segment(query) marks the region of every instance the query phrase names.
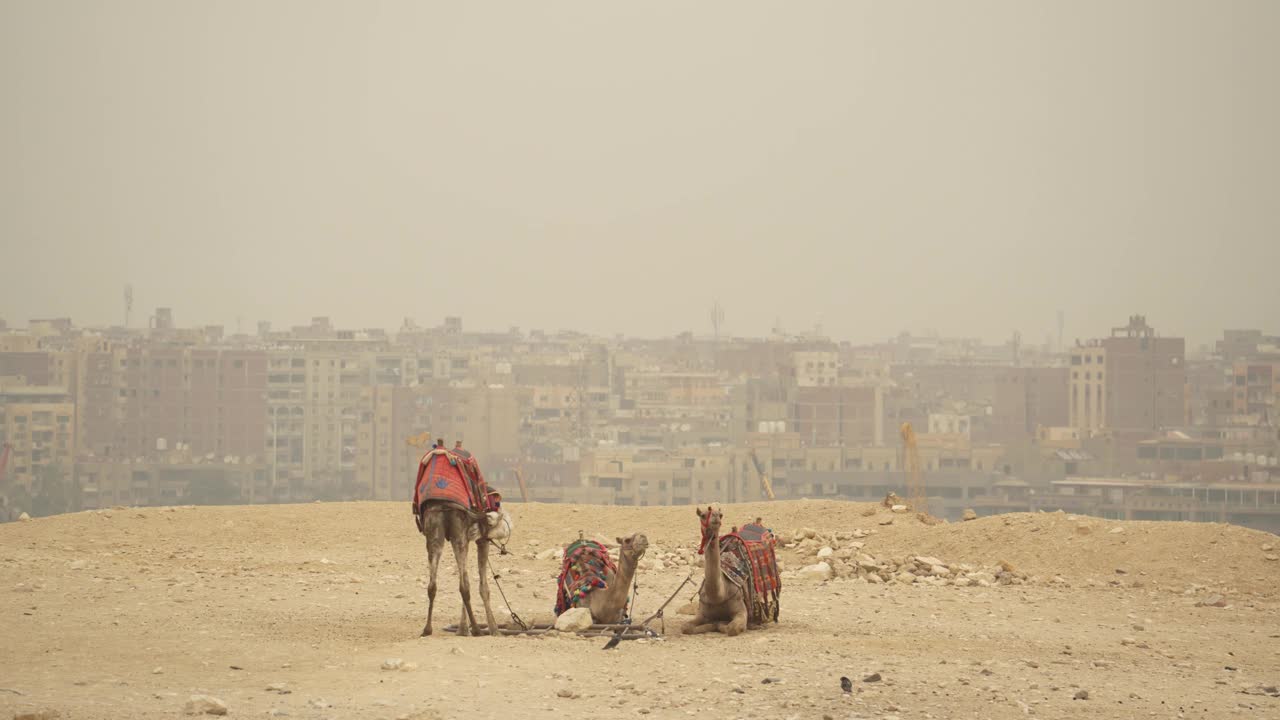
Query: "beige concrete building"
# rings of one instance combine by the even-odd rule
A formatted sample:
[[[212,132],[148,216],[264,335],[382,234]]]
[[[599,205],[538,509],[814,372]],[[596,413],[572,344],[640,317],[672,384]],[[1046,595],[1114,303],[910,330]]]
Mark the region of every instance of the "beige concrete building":
[[[1074,348],[1070,353],[1069,405],[1069,425],[1082,431],[1091,432],[1107,427],[1107,409],[1109,402],[1106,367],[1106,350],[1100,343],[1091,343],[1083,347]]]
[[[7,449],[8,461],[0,492],[11,497],[16,487],[29,497],[38,491],[38,480],[46,468],[57,468],[65,482],[70,482],[74,468],[75,432],[75,406],[65,388],[27,385],[20,378],[0,378],[0,455]]]
[[[1276,417],[1277,397],[1280,397],[1280,361],[1237,360],[1233,365],[1230,379],[1232,384],[1232,409],[1235,415],[1249,415],[1262,416],[1271,414],[1272,423],[1280,422],[1280,417]]]
[[[791,361],[794,372],[795,385],[801,388],[824,387],[834,386],[838,384],[840,373],[839,353],[834,350],[805,350],[793,352]]]

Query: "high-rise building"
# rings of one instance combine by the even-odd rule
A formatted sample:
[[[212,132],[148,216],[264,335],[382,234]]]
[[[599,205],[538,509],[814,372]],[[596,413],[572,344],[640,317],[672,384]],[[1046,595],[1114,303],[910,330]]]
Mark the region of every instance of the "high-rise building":
[[[1126,326],[1113,329],[1110,337],[1084,344],[1072,349],[1070,356],[1070,425],[1083,430],[1107,428],[1127,430],[1148,429],[1182,425],[1187,423],[1185,351],[1185,339],[1159,337],[1142,316],[1132,316]]]
[[[1009,367],[1003,369],[996,375],[995,394],[991,408],[990,429],[991,439],[998,443],[1014,444],[1034,438],[1041,427],[1060,427],[1069,423],[1069,369],[1062,367]]]
[[[22,487],[28,496],[34,494],[36,484],[45,468],[56,468],[64,480],[69,480],[73,472],[75,440],[75,405],[65,388],[28,385],[10,378],[0,382],[0,448],[8,449],[8,462],[5,474],[5,487],[0,487],[0,491],[12,496],[12,488]]]

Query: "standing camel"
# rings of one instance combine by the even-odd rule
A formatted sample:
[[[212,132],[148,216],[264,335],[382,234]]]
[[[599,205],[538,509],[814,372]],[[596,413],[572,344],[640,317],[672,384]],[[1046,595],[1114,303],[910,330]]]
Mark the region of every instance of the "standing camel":
[[[491,606],[488,582],[488,554],[490,541],[500,541],[509,536],[512,527],[510,516],[500,508],[500,495],[489,491],[473,459],[446,450],[441,442],[421,459],[415,494],[415,507],[419,529],[425,537],[430,569],[428,618],[421,636],[431,636],[439,563],[446,540],[452,545],[459,576],[459,588],[463,607],[457,633],[463,637],[480,631],[471,605],[467,560],[469,543],[476,542],[481,597],[483,601],[489,635],[499,634]]]
[[[488,583],[488,558],[489,542],[488,531],[496,525],[494,514],[482,515],[478,521],[465,509],[446,502],[423,502],[421,519],[429,559],[430,575],[428,590],[429,607],[427,621],[421,634],[424,638],[432,634],[432,620],[437,587],[437,575],[445,541],[452,545],[459,576],[459,588],[462,601],[462,615],[458,627],[458,636],[467,636],[479,632],[470,599],[470,588],[467,567],[468,547],[471,542],[476,543],[481,598],[483,602],[489,634],[495,636],[499,634],[491,607]]]
[[[702,542],[704,555],[704,581],[699,594],[698,608],[692,621],[683,628],[683,634],[698,634],[717,631],[733,637],[747,629],[748,617],[748,608],[741,588],[725,576],[721,563],[720,529],[722,522],[722,512],[709,507],[705,513],[699,507],[696,511],[702,523]]]

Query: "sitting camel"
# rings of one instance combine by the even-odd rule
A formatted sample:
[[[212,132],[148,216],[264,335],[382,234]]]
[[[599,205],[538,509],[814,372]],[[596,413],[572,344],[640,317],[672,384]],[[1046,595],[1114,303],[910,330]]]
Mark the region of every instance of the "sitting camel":
[[[640,532],[625,538],[618,536],[619,556],[616,568],[608,557],[608,550],[597,543],[587,540],[585,550],[588,555],[603,554],[596,562],[594,567],[585,567],[586,572],[575,578],[567,578],[571,565],[578,558],[570,557],[558,580],[560,593],[568,593],[567,607],[558,607],[558,614],[572,607],[584,607],[590,610],[593,622],[597,624],[620,624],[625,618],[630,590],[639,562],[646,552],[648,545],[647,537]],[[563,587],[567,583],[585,583],[577,588]],[[595,580],[603,581],[603,587],[593,587]],[[594,563],[590,562],[581,564],[589,566]]]
[[[705,513],[699,507],[696,512],[702,523],[702,542],[704,550],[704,581],[700,591],[697,610],[692,621],[682,629],[684,634],[698,634],[716,631],[732,636],[740,635],[748,626],[748,608],[742,590],[724,574],[721,563],[720,529],[723,515],[721,511],[708,508]]]

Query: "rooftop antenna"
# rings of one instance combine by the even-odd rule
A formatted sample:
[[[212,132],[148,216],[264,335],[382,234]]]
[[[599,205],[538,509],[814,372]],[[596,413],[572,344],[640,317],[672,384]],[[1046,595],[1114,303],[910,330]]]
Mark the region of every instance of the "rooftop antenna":
[[[129,327],[133,303],[133,288],[131,284],[126,284],[123,291],[124,307],[124,327],[127,328]]]
[[[724,312],[723,308],[717,300],[713,304],[710,315],[713,330],[716,341],[719,341],[720,331],[724,318]]]

